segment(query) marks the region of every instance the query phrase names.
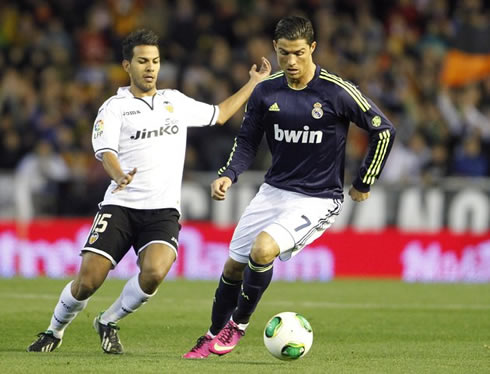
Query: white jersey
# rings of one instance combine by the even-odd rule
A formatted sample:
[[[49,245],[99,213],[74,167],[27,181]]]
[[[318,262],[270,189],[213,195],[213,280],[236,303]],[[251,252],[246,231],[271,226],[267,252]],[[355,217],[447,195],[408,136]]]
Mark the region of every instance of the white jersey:
[[[115,96],[108,99],[100,108],[93,127],[92,142],[96,159],[101,160],[104,152],[112,152],[118,157],[122,170],[126,173],[137,167],[137,171],[132,181],[125,189],[112,194],[117,185],[113,180],[105,193],[102,205],[118,205],[136,209],[149,209],[176,208],[180,213],[180,197],[186,145],[187,127],[215,125],[220,109],[216,106],[203,103],[190,98],[178,91],[169,89],[160,90],[153,96],[138,99],[130,92],[129,87],[121,87]]]

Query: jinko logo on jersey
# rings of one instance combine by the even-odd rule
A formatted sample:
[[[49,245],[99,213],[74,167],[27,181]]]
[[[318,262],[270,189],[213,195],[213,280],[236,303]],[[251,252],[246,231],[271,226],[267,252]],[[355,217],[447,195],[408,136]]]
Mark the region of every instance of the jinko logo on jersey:
[[[159,130],[153,130],[147,131],[145,128],[141,131],[138,130],[135,135],[130,136],[130,139],[134,140],[143,139],[147,139],[152,137],[156,137],[166,135],[174,135],[178,133],[179,131],[179,127],[175,125],[164,125],[166,126],[161,126]]]

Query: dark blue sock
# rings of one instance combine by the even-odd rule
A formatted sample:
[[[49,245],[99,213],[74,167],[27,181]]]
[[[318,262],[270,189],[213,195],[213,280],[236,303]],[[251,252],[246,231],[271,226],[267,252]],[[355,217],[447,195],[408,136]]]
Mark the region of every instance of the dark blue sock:
[[[211,321],[212,319],[212,324],[210,328],[210,332],[215,335],[223,328],[230,318],[237,305],[238,295],[241,289],[242,280],[238,281],[231,280],[222,275],[219,282],[218,288],[216,290],[212,310]]]
[[[262,295],[270,284],[273,273],[273,262],[264,265],[255,263],[249,256],[249,262],[244,271],[244,276],[243,280],[242,291],[238,297],[238,303],[237,308],[233,314],[233,320],[237,323],[248,323],[250,318],[256,307]]]

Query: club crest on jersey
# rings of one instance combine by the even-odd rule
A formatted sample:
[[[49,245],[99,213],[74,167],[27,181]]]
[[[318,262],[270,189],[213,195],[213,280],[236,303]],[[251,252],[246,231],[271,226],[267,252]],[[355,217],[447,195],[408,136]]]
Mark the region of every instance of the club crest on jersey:
[[[94,128],[93,138],[96,139],[103,134],[104,123],[102,119],[100,119],[95,123]]]
[[[321,103],[317,102],[313,105],[312,113],[312,117],[315,119],[319,119],[322,118],[323,114],[322,106]]]
[[[174,112],[174,108],[172,104],[168,101],[164,101],[163,103],[164,107],[169,113],[173,113]]]
[[[99,234],[97,232],[93,232],[89,238],[89,241],[88,239],[89,244],[93,244],[99,237]]]
[[[372,118],[371,122],[373,127],[379,127],[381,124],[381,120],[380,116],[376,115],[376,116]]]

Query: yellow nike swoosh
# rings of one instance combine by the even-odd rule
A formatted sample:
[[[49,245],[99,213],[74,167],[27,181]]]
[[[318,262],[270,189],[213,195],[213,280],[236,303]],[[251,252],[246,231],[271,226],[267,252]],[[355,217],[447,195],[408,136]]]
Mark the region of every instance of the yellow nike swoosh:
[[[229,346],[225,346],[227,347],[221,346],[217,343],[215,343],[213,347],[216,351],[221,352],[227,350],[232,349],[237,345]]]

